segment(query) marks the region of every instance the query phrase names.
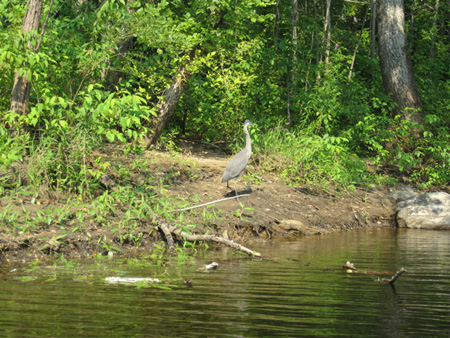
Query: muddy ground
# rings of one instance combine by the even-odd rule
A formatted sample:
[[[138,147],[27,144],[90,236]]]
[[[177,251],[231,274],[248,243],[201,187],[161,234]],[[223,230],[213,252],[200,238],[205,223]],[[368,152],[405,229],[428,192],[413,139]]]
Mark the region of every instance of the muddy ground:
[[[235,241],[250,248],[253,240],[274,240],[278,238],[312,235],[324,235],[333,231],[373,227],[394,226],[394,207],[386,187],[377,187],[372,189],[358,188],[353,191],[337,191],[330,189],[326,191],[306,185],[300,186],[289,186],[273,173],[261,175],[251,162],[247,170],[253,174],[241,178],[237,185],[239,195],[246,195],[240,198],[241,204],[235,199],[218,202],[210,206],[183,213],[185,224],[196,224],[193,233],[203,233],[216,234]],[[141,253],[151,253],[155,248],[155,243],[165,239],[150,220],[141,220],[135,231],[139,241],[139,245],[132,241],[119,241],[122,231],[114,231],[109,227],[90,220],[81,231],[73,231],[78,223],[70,221],[79,209],[68,213],[68,220],[62,228],[57,222],[35,229],[27,229],[23,231],[12,231],[3,225],[0,229],[0,260],[7,262],[41,260],[57,257],[63,254],[67,258],[81,258],[107,252],[108,248],[105,243],[120,249],[119,255],[133,255]],[[230,157],[217,149],[209,149],[194,143],[185,142],[177,156],[168,152],[148,151],[143,155],[148,159],[147,166],[131,169],[127,184],[141,184],[147,175],[151,175],[165,184],[168,196],[173,197],[173,209],[214,201],[235,195],[234,190],[221,183],[221,176]],[[14,210],[31,214],[40,210],[62,208],[65,199],[48,190],[40,194],[37,199],[31,196],[13,200],[4,197],[0,197],[0,212],[13,204]],[[114,149],[107,149],[95,155],[120,164],[121,168],[131,168],[136,158],[134,155],[126,155]],[[111,215],[119,219],[124,216],[127,206],[121,205]],[[178,212],[170,214],[176,219]],[[111,180],[116,179],[112,173]],[[235,186],[232,180],[230,186]]]

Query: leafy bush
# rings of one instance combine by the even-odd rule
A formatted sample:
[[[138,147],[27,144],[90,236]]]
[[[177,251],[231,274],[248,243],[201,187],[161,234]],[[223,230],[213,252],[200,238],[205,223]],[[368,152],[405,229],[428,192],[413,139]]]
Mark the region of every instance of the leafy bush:
[[[336,137],[326,134],[322,136],[296,130],[291,131],[279,126],[269,130],[259,138],[255,145],[255,160],[261,167],[262,171],[275,171],[289,183],[306,183],[315,185],[325,188],[331,185],[345,187],[353,186],[355,184],[370,184],[370,176],[363,161],[358,158],[348,147],[348,139],[341,137]]]

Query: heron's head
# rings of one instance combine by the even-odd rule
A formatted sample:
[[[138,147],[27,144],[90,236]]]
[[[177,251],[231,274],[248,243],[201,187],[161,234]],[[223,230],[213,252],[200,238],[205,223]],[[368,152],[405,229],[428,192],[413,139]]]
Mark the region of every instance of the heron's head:
[[[244,123],[244,127],[253,126],[253,124],[248,120],[247,119]]]

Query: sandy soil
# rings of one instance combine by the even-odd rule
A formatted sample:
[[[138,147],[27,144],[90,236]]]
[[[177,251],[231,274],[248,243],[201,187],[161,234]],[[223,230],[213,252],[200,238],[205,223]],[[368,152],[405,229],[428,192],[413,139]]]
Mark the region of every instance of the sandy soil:
[[[183,213],[186,224],[196,224],[195,233],[217,234],[250,247],[253,239],[270,240],[282,237],[291,237],[309,235],[323,235],[333,231],[373,227],[394,226],[394,207],[386,188],[382,187],[367,189],[358,188],[352,192],[324,191],[307,186],[291,186],[284,184],[280,178],[273,174],[258,176],[258,172],[250,163],[248,170],[252,175],[243,176],[237,185],[239,195],[249,195],[240,197],[241,204],[235,199],[225,200],[206,207]],[[82,232],[76,231],[71,233],[70,222],[63,229],[56,223],[42,229],[13,233],[4,230],[0,231],[0,259],[4,262],[43,260],[62,253],[68,258],[85,257],[100,252],[105,253],[107,249],[100,246],[100,239],[107,239],[121,250],[121,254],[128,255],[153,251],[155,241],[165,238],[157,231],[152,231],[153,225],[143,222],[136,230],[136,235],[140,234],[140,247],[135,246],[132,241],[119,243],[118,239],[122,231],[111,232],[111,228],[92,222],[87,225]],[[150,160],[147,167],[130,169],[129,183],[143,182],[146,175],[152,174],[155,178],[165,179],[167,193],[180,203],[174,203],[173,208],[195,205],[234,196],[234,180],[230,182],[231,190],[221,183],[221,176],[230,157],[216,150],[208,150],[193,143],[184,143],[182,151],[175,157],[165,152],[149,151],[144,155]],[[9,204],[17,204],[17,210],[26,210],[30,213],[58,206],[58,199],[50,193],[39,196],[40,204],[31,203],[32,197],[17,202],[0,197],[0,211]],[[135,158],[131,155],[122,155],[113,158],[125,168],[130,168]],[[121,208],[113,213],[113,217],[123,217],[125,210]],[[98,154],[111,160],[111,153],[107,154]],[[65,237],[58,240],[58,236],[66,232]],[[42,250],[43,243],[48,244],[46,249]],[[170,214],[177,219],[179,213]]]

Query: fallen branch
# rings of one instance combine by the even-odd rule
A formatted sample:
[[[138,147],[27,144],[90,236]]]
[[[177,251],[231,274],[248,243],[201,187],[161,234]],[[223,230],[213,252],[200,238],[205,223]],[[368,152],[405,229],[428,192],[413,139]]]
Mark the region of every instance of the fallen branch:
[[[385,275],[389,274],[386,272],[366,271],[359,270],[355,268],[353,263],[352,263],[348,261],[343,265],[342,264],[342,269],[344,269],[351,273],[351,272],[369,274]],[[392,285],[406,270],[402,267],[396,274],[389,279],[383,278],[384,279],[380,279],[378,276],[378,282],[381,283],[387,283]]]
[[[120,277],[109,277],[105,278],[105,283],[116,284],[126,284],[147,283],[161,283],[160,279],[154,278],[134,277],[128,277],[124,278]]]
[[[211,241],[223,244],[245,253],[249,255],[257,257],[261,257],[261,253],[253,251],[239,244],[232,241],[219,236],[213,235],[197,235],[191,234],[174,228],[170,231],[176,235],[184,238],[189,241]]]
[[[169,230],[170,225],[162,220],[160,217],[155,217],[155,219],[163,232],[166,238],[169,249],[169,253],[173,256],[175,252],[175,247],[174,242],[170,228]]]
[[[345,263],[342,267],[343,269],[356,270],[356,269],[353,264],[354,263],[350,263],[348,260],[346,263],[346,265]]]
[[[387,283],[392,285],[406,270],[403,268],[400,269],[400,270],[396,272],[396,274],[389,279],[386,279],[384,278],[378,281],[381,283]]]
[[[182,238],[188,241],[210,241],[215,242],[226,245],[240,251],[252,256],[257,257],[261,257],[260,253],[247,248],[239,244],[232,241],[219,236],[213,235],[200,235],[190,234],[184,231],[182,231],[164,221],[159,217],[154,217],[154,220],[164,233],[166,237],[169,248],[169,252],[173,255],[175,251],[174,243],[172,235],[173,234]]]
[[[250,196],[250,194],[246,194],[244,195],[240,195],[226,198],[209,202],[202,204],[194,206],[181,209],[171,210],[168,211],[168,213],[185,211],[209,205],[220,202],[224,201],[241,197]]]

